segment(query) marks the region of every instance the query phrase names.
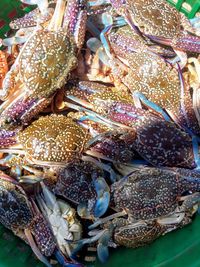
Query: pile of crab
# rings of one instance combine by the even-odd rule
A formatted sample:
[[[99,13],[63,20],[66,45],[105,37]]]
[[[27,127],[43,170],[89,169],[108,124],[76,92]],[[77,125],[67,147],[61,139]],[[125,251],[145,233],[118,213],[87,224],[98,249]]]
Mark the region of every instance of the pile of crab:
[[[11,30],[6,38],[1,40],[0,67],[0,222],[31,246],[34,253],[47,267],[59,262],[61,266],[82,266],[88,261],[96,259],[87,255],[88,251],[96,251],[100,261],[105,262],[108,257],[108,247],[125,246],[135,248],[150,243],[162,235],[191,223],[200,202],[200,157],[199,153],[200,129],[200,17],[189,20],[164,0],[99,0],[95,1],[77,0],[59,0],[55,1],[23,0],[23,3],[39,6],[23,17],[10,22]]]

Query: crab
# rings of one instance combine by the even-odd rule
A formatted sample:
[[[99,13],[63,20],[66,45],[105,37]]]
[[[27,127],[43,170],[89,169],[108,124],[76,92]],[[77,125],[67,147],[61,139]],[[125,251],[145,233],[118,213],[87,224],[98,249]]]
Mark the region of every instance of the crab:
[[[140,35],[136,32],[132,30],[130,26],[126,24],[122,17],[118,17],[110,15],[108,11],[102,14],[97,22],[92,22],[93,32],[94,30],[94,36],[98,37],[100,36],[99,27],[99,22],[103,23],[104,27],[100,27],[101,32],[106,26],[108,26],[112,25],[113,29],[109,36],[109,39],[112,44],[113,42],[113,49],[116,42],[118,46],[125,47],[131,52],[131,51],[135,51],[136,47],[141,48],[145,48],[161,56],[163,56],[167,58],[172,58],[176,55],[172,48],[159,44],[159,45],[154,42],[153,43],[150,39]],[[94,20],[95,20],[97,16],[95,13]],[[91,21],[91,18],[89,18],[89,21]],[[89,24],[88,28],[91,25]]]
[[[73,244],[68,243],[65,241],[76,241],[80,240],[82,232],[82,227],[79,221],[77,220],[75,210],[65,201],[56,198],[55,196],[43,182],[40,182],[41,188],[41,192],[38,192],[35,198],[42,213],[46,220],[48,221],[53,233],[55,237],[59,248],[64,255],[69,258],[71,254],[73,248]]]
[[[98,86],[97,82],[94,87],[92,82],[87,82],[87,87],[85,87],[85,94],[81,82],[79,95],[77,92],[78,88],[73,92],[73,90],[66,93],[67,98],[77,103],[76,105],[69,102],[65,102],[66,105],[80,112],[84,112],[88,115],[80,117],[79,120],[82,124],[88,121],[95,121],[99,124],[104,123],[111,127],[115,123],[121,123],[118,127],[121,131],[125,125],[130,128],[125,129],[127,133],[131,130],[137,135],[133,138],[124,138],[128,145],[128,150],[131,151],[135,150],[146,160],[155,166],[176,166],[188,168],[194,168],[199,166],[198,145],[196,136],[191,137],[188,133],[176,125],[168,116],[165,112],[158,107],[155,109],[161,114],[155,114],[148,110],[142,109],[135,106],[128,101],[114,90],[100,91],[95,90]],[[100,142],[101,136],[100,134],[99,136],[90,141],[90,155],[96,156],[98,152],[104,152],[107,148]],[[103,140],[109,132],[104,131],[102,135]],[[146,103],[144,95],[142,100]],[[81,96],[81,98],[76,96]]]
[[[92,136],[88,131],[74,120],[72,118],[61,115],[52,114],[48,116],[42,116],[25,129],[19,132],[2,130],[0,134],[1,139],[0,143],[1,151],[5,153],[8,152],[26,156],[26,160],[32,164],[51,167],[52,166],[58,167],[63,166],[72,161],[81,159],[82,154],[89,148],[89,141]],[[127,139],[130,138],[134,139],[135,135],[133,131],[128,133],[122,131],[118,134],[118,138],[113,137],[113,146],[116,138],[116,146],[118,140],[123,134],[127,135]],[[127,146],[119,141],[118,146],[126,150]],[[112,153],[112,148],[110,148],[110,153]],[[95,131],[94,136],[98,135]],[[90,160],[94,162],[94,158]],[[105,165],[105,169],[108,169]],[[111,131],[110,135],[112,135]],[[96,162],[97,166],[98,162]]]
[[[57,258],[62,264],[68,264],[68,263],[63,255],[57,247],[56,241],[47,221],[40,212],[35,203],[33,199],[28,199],[27,195],[21,186],[17,181],[2,172],[0,174],[0,192],[1,196],[0,207],[0,221],[4,226],[13,231],[15,235],[19,236],[21,238],[30,245],[32,249],[35,254],[46,266],[50,267],[52,266],[49,262],[47,258],[54,254]],[[72,266],[76,266],[75,262]],[[78,263],[77,266],[81,266]]]
[[[146,45],[141,45],[141,42],[136,39],[131,41],[129,46],[130,40],[127,42],[127,36],[123,34],[116,38],[114,33],[112,33],[112,27],[108,26],[102,33],[101,38],[106,53],[103,53],[98,39],[92,38],[87,43],[91,50],[97,53],[104,63],[110,66],[113,78],[113,81],[118,90],[128,92],[132,94],[135,104],[138,103],[138,98],[143,99],[141,94],[145,96],[147,99],[144,104],[157,111],[158,110],[154,103],[164,109],[175,122],[194,134],[200,135],[199,117],[197,113],[195,113],[196,107],[196,101],[192,101],[198,98],[198,93],[196,90],[191,98],[188,82],[184,79],[179,65],[177,63],[177,68],[174,67],[165,60],[148,49]]]
[[[89,231],[90,238],[84,239],[78,243],[77,247],[74,252],[79,250],[83,245],[98,241],[97,252],[100,260],[104,262],[108,256],[108,245],[114,242],[118,245],[134,248],[148,244],[160,236],[165,234],[171,231],[182,227],[192,222],[192,215],[196,212],[200,199],[200,184],[199,175],[196,179],[190,170],[190,176],[181,174],[178,169],[163,169],[144,167],[142,168],[137,168],[119,181],[111,185],[111,201],[110,206],[114,208],[119,213],[115,213],[105,218],[100,219],[95,222],[88,228],[93,231]],[[103,226],[103,230],[94,230],[99,225]],[[128,220],[123,217],[128,215]]]
[[[110,3],[116,12],[123,17],[133,30],[139,34],[149,38],[154,42],[170,46],[177,50],[190,51],[199,53],[200,49],[199,44],[199,37],[194,35],[199,32],[192,26],[192,21],[190,22],[186,17],[186,16],[180,13],[172,6],[164,0],[156,0],[158,1],[150,0],[141,0],[143,1],[138,0],[134,1],[128,0],[116,0],[105,1],[100,0],[95,2],[89,1],[90,6],[99,5],[106,3]]]
[[[16,108],[21,104],[28,99],[32,102],[31,108],[23,107],[26,113],[34,108],[34,113],[41,111],[41,102],[45,102],[54,95],[57,89],[61,88],[69,77],[70,72],[77,67],[77,51],[83,42],[85,29],[84,22],[86,19],[84,7],[84,2],[77,1],[71,0],[67,3],[67,7],[65,11],[66,0],[58,0],[56,6],[55,11],[51,20],[47,27],[45,28],[36,27],[33,33],[24,44],[15,62],[6,76],[3,83],[3,88],[1,92],[1,99],[6,100],[1,107],[1,127],[16,127],[16,124],[21,126],[20,118],[10,119],[10,109],[14,114]],[[64,13],[71,13],[62,24]],[[84,18],[81,27],[79,27],[79,21]],[[32,117],[30,111],[30,116],[26,117],[29,121]],[[10,96],[7,100],[6,99],[9,95]]]
[[[2,130],[1,134],[2,138],[1,147],[7,148],[14,143],[19,146],[10,147],[9,151],[14,153],[25,154],[28,160],[36,164],[50,166],[60,166],[65,165],[66,161],[71,161],[77,158],[79,158],[85,144],[89,140],[89,136],[86,130],[74,122],[71,118],[61,115],[52,114],[48,116],[42,116],[22,131],[20,131],[17,133],[13,131],[8,131]]]
[[[77,211],[80,217],[89,219],[94,218],[101,217],[105,213],[108,208],[109,203],[110,199],[109,187],[105,181],[103,173],[101,169],[95,166],[90,162],[86,161],[87,157],[85,157],[85,161],[82,161],[70,163],[64,168],[60,169],[57,173],[57,181],[53,187],[53,191],[56,195],[61,196],[72,202],[77,205]]]
[[[41,2],[42,1],[22,1],[23,3],[32,5],[30,4],[38,5],[38,8],[36,8],[23,16],[23,17],[15,19],[12,21],[11,21],[9,25],[11,29],[17,30],[27,28],[33,27],[37,26],[38,20],[40,20],[40,22],[44,23],[50,20],[54,11],[54,8],[52,7],[48,7],[53,4],[54,4],[55,1],[51,1],[51,2],[46,0]]]

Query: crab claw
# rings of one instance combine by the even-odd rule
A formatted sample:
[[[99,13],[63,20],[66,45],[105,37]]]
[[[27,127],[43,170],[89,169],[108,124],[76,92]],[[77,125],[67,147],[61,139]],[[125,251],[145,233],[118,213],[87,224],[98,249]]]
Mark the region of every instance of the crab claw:
[[[162,44],[165,45],[171,46],[176,49],[193,52],[200,53],[200,37],[190,35],[182,36],[179,38],[172,40],[168,38],[161,37],[149,35],[147,35],[151,40]]]
[[[107,211],[110,201],[110,197],[109,188],[106,182],[103,178],[98,178],[98,179],[94,181],[94,184],[97,195],[97,199],[94,205],[94,210],[92,215],[88,207],[89,205],[89,203],[80,203],[77,208],[77,212],[80,217],[85,218],[91,218],[91,215],[97,218],[102,216]]]
[[[12,131],[0,130],[0,148],[9,147],[7,146],[15,145],[16,143],[16,132]]]
[[[111,238],[112,232],[111,230],[107,230],[98,241],[97,252],[98,257],[101,262],[104,263],[108,260],[109,254],[108,245],[109,241]]]
[[[100,179],[95,180],[95,189],[97,193],[97,197],[98,197],[96,204],[95,202],[94,215],[96,217],[101,217],[107,210],[109,205],[110,199],[110,197],[109,188],[106,182],[103,178],[98,178]]]

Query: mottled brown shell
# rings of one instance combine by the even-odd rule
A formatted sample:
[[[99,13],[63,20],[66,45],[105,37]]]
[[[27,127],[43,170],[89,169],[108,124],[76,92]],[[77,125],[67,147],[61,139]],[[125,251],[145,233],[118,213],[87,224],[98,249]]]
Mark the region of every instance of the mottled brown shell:
[[[180,34],[181,24],[181,17],[178,11],[164,0],[126,0],[126,6],[133,20],[140,30],[146,34],[150,35],[163,37],[172,39],[176,37]]]
[[[181,93],[180,82],[177,71],[170,66],[165,63],[159,56],[143,51],[131,55],[128,59],[129,64],[130,68],[128,73],[123,79],[123,83],[133,92],[138,91],[144,94],[148,100],[153,102],[161,107],[171,111],[179,111]]]
[[[189,189],[189,182],[185,184],[184,180],[182,181],[180,177],[174,172],[166,170],[153,168],[144,168],[135,171],[126,178],[121,180],[118,182],[113,184],[111,188],[112,197],[111,201],[113,206],[116,210],[120,210],[124,209],[133,216],[134,220],[147,220],[154,219],[159,217],[164,216],[173,212],[178,205],[178,198],[183,194],[185,190]]]
[[[36,121],[34,122],[28,127],[23,131],[19,133],[18,140],[22,144],[24,149],[31,158],[37,160],[51,162],[64,162],[72,160],[75,158],[79,157],[84,147],[85,143],[88,139],[88,135],[86,130],[77,124],[71,119],[61,115],[52,115],[50,116],[41,117]]]
[[[25,85],[28,93],[33,96],[42,97],[47,97],[53,93],[65,83],[66,79],[71,71],[76,67],[77,63],[77,59],[75,53],[75,46],[73,41],[62,29],[58,31],[39,30],[33,34],[30,38],[25,44],[23,48],[22,52],[19,58],[19,63],[20,77],[22,81]]]

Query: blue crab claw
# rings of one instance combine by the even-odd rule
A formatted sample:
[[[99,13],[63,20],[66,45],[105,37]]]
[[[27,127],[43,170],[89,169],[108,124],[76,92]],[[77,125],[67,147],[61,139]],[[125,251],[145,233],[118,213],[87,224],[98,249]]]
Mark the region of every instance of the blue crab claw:
[[[165,120],[170,122],[171,120],[170,118],[164,110],[160,107],[151,101],[146,98],[142,93],[138,92],[134,92],[133,94],[133,98],[136,104],[138,101],[139,100],[140,101],[146,106],[153,110],[162,115]]]
[[[110,199],[109,187],[108,186],[106,182],[103,178],[98,178],[100,179],[95,180],[95,189],[97,193],[97,200],[95,204],[94,212],[94,216],[97,217],[101,217],[107,210],[109,205]]]
[[[86,238],[78,241],[73,243],[76,243],[77,246],[76,247],[72,252],[70,256],[71,256],[71,258],[75,259],[77,254],[82,248],[84,245],[93,243],[97,241],[103,236],[106,231],[109,231],[107,230],[103,230],[99,232],[94,236],[90,238]]]
[[[101,243],[99,243],[97,247],[97,251],[98,259],[103,263],[104,263],[108,260],[109,254],[109,252],[108,247],[105,246]]]
[[[109,62],[109,58],[105,51],[102,49],[99,48],[103,48],[102,44],[99,40],[99,39],[92,37],[94,38],[90,38],[87,42],[87,46],[92,52],[96,53],[98,50],[98,56],[99,58],[102,62],[104,64],[107,66],[110,66]]]
[[[77,212],[80,217],[90,219],[93,214],[94,217],[98,217],[97,218],[103,215],[107,210],[109,205],[110,199],[109,187],[108,186],[106,182],[103,178],[98,178],[98,179],[94,181],[95,188],[97,195],[97,200],[94,207],[94,212],[92,215],[90,212],[88,209],[88,204],[86,203],[80,203],[77,208]]]
[[[105,27],[112,25],[113,25],[113,19],[111,15],[107,13],[103,13],[101,19],[102,17],[102,21]]]

